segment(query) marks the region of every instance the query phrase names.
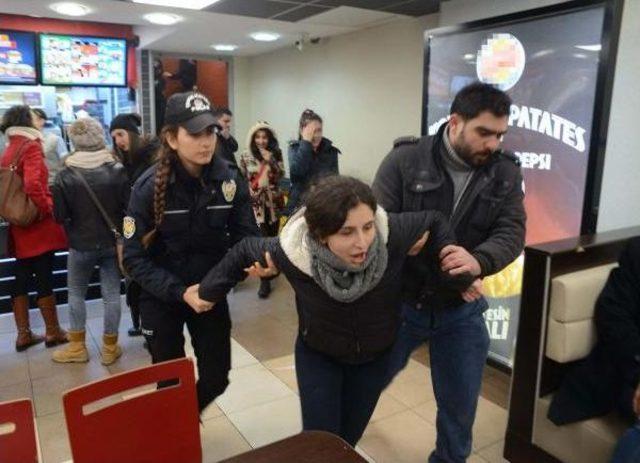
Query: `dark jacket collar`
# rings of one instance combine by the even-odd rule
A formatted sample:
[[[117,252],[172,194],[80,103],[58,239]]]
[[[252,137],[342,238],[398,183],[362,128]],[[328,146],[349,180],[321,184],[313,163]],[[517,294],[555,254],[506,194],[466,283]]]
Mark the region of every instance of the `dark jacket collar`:
[[[234,177],[231,170],[231,164],[227,161],[218,156],[213,156],[211,162],[204,166],[199,178],[195,178],[189,174],[178,159],[174,159],[172,162],[172,172],[170,178],[170,183],[175,183],[178,179],[188,185],[192,183],[206,184],[210,184],[214,181],[223,180],[227,180]]]

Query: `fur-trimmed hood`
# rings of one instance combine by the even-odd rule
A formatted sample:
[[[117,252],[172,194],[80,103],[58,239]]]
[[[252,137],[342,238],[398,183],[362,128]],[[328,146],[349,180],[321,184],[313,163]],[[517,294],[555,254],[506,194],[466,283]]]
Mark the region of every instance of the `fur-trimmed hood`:
[[[42,133],[38,129],[31,127],[17,126],[13,126],[6,129],[5,133],[5,137],[20,136],[30,139],[28,140],[38,140],[42,142],[44,138]]]
[[[277,140],[277,135],[275,131],[272,126],[270,126],[267,122],[263,121],[259,121],[250,129],[247,135],[246,142],[246,152],[252,155],[251,147],[251,143],[255,134],[259,130],[267,130],[271,133],[273,138]]]
[[[308,228],[304,215],[306,208],[302,207],[291,217],[281,231],[279,239],[282,248],[285,254],[294,266],[307,275],[312,277],[311,262],[311,253],[307,244]],[[386,211],[378,205],[375,216],[375,225],[382,238],[385,245],[388,243],[389,233],[389,219]]]

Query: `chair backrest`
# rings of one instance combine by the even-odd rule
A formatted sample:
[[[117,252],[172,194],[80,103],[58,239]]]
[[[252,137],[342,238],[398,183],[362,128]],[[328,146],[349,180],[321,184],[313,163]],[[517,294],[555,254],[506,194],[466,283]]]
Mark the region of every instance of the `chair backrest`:
[[[0,403],[0,462],[5,463],[38,463],[38,454],[37,443],[32,403],[30,399],[20,399]]]
[[[64,409],[74,463],[104,463],[118,461],[133,463],[162,462],[201,463],[202,457],[199,426],[199,414],[196,393],[194,369],[191,359],[183,358],[149,366],[109,377],[66,392],[63,397]],[[113,400],[113,396],[120,395],[131,389],[177,378],[178,384],[158,389],[124,400]],[[95,402],[108,400],[112,403],[103,408],[90,412],[83,408]]]
[[[595,324],[593,320],[596,301],[606,282],[611,271],[618,264],[610,264],[594,267],[561,275],[552,279],[550,300],[546,350],[547,357],[560,363],[567,363],[586,357],[593,347],[596,341],[596,333]]]

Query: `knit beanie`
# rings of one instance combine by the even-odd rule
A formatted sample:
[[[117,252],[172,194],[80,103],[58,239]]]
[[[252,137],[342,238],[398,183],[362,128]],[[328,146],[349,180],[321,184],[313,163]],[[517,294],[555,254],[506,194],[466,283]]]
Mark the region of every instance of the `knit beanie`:
[[[109,132],[118,129],[123,129],[132,132],[140,134],[141,118],[140,114],[130,113],[117,115],[112,121],[110,125]]]
[[[76,151],[98,151],[105,148],[105,135],[104,130],[100,122],[93,118],[88,117],[78,119],[69,127],[67,131]]]

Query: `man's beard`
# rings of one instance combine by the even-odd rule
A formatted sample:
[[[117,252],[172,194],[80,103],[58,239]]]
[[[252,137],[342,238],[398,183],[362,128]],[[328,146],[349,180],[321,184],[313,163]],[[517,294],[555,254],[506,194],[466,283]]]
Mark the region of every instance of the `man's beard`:
[[[469,165],[475,167],[487,164],[491,158],[491,150],[476,151],[474,152],[471,147],[466,141],[463,134],[460,134],[458,138],[452,142],[452,147],[459,156]]]

